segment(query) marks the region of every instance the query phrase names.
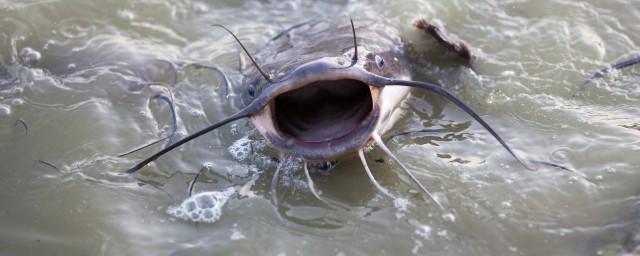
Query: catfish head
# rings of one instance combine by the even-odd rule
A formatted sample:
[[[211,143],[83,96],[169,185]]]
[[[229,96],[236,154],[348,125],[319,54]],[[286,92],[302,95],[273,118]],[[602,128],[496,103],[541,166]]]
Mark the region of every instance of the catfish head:
[[[259,72],[251,72],[258,75],[248,77],[241,92],[243,103],[249,106],[254,102],[264,100],[264,106],[250,116],[252,122],[263,136],[275,147],[282,152],[311,161],[325,161],[337,159],[354,154],[370,140],[373,133],[384,133],[393,110],[408,94],[410,88],[398,86],[376,86],[369,83],[369,78],[380,77],[391,79],[410,80],[410,66],[405,57],[400,37],[391,30],[380,27],[369,27],[358,31],[360,41],[355,45],[352,27],[346,26],[333,26],[323,23],[313,25],[308,29],[298,32],[294,35],[269,44],[256,55],[258,62],[269,63],[261,67],[270,73],[263,77]]]

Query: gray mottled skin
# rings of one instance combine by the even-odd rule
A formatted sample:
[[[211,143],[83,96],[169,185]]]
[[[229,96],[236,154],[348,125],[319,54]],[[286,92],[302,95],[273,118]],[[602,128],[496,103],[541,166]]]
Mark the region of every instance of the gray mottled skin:
[[[325,21],[294,29],[258,50],[253,56],[261,67],[272,76],[272,80],[276,82],[299,66],[326,57],[343,57],[342,61],[351,62],[349,54],[353,53],[354,47],[352,29],[348,22],[343,22],[339,24],[335,24]],[[366,70],[381,76],[391,78],[410,78],[409,64],[404,55],[403,44],[396,30],[388,27],[362,25],[355,27],[358,47],[365,49],[359,52],[359,60],[366,59],[364,65]],[[271,85],[252,67],[245,73],[249,74],[243,82],[242,100],[245,106],[250,104],[254,98],[246,94],[249,84],[255,85],[255,96],[259,95],[262,90]],[[386,60],[384,69],[378,69],[374,62],[374,58],[376,54]],[[395,58],[398,61],[389,62]]]

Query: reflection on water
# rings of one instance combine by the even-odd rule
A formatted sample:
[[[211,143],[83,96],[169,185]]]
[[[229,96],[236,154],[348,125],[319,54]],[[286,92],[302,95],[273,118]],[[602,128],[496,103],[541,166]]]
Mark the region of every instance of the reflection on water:
[[[549,255],[620,254],[637,247],[640,194],[638,168],[640,75],[637,67],[614,71],[580,91],[579,86],[601,68],[638,56],[640,3],[631,1],[601,1],[573,2],[548,0],[541,1],[401,1],[371,4],[363,1],[308,3],[293,1],[278,3],[259,2],[135,1],[115,3],[79,1],[12,1],[0,3],[0,203],[0,245],[7,254],[32,255],[53,254],[159,255],[240,254],[442,254],[475,255],[540,254]],[[152,97],[160,93],[170,96],[176,108],[177,139],[186,136],[238,110],[237,91],[227,92],[226,84],[236,85],[243,79],[239,66],[246,63],[232,38],[209,24],[225,24],[254,52],[284,29],[311,18],[347,19],[348,14],[357,24],[378,23],[397,28],[409,46],[416,79],[441,83],[480,113],[519,154],[529,159],[552,161],[586,173],[593,184],[569,173],[548,169],[527,173],[477,124],[447,101],[428,93],[414,92],[402,106],[391,134],[428,129],[438,131],[406,134],[388,139],[388,145],[445,207],[445,212],[424,200],[397,167],[376,148],[366,154],[374,175],[384,188],[402,199],[394,202],[383,197],[368,179],[358,159],[345,159],[329,172],[316,172],[312,176],[322,201],[309,191],[304,174],[294,160],[281,175],[277,191],[278,206],[272,205],[271,182],[279,156],[244,119],[188,143],[135,174],[137,180],[120,174],[162,147],[162,143],[121,158],[115,156],[169,135],[173,128],[169,105]],[[410,25],[416,18],[426,18],[469,45],[478,57],[472,69],[439,63],[432,43]],[[170,216],[166,211],[186,199],[189,185],[198,172],[193,194],[215,191],[234,191],[221,209],[221,217],[217,222],[196,224]],[[295,229],[278,219],[278,215],[303,226]],[[191,63],[214,66],[222,72],[197,67]]]

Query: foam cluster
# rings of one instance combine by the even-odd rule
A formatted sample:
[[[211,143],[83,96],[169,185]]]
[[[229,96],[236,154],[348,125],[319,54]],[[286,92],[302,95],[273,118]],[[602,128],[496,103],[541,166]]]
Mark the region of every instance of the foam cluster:
[[[234,144],[229,147],[229,151],[237,161],[246,161],[251,156],[252,152],[252,147],[251,142],[248,137],[244,137],[234,142]]]
[[[235,192],[235,188],[231,187],[223,191],[209,191],[196,194],[184,200],[180,205],[172,206],[167,209],[167,213],[176,218],[198,222],[212,223],[220,219],[222,212],[222,208],[228,200]]]

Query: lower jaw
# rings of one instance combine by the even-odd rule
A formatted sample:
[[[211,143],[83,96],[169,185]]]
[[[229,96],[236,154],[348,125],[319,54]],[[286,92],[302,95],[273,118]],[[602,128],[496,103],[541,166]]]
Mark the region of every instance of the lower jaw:
[[[269,107],[265,108],[255,115],[250,118],[260,133],[278,150],[284,153],[312,161],[327,161],[336,160],[350,155],[355,153],[365,145],[370,139],[372,133],[376,131],[379,119],[379,109],[376,103],[369,114],[362,120],[348,133],[339,137],[317,141],[307,141],[287,135],[279,130],[274,123]]]
[[[272,111],[274,111],[273,106],[269,105],[262,110],[250,118],[259,131],[275,148],[284,153],[300,157],[312,161],[328,161],[335,160],[355,154],[359,150],[370,140],[372,133],[380,132],[384,132],[389,125],[387,123],[392,120],[391,115],[393,111],[399,104],[409,94],[409,87],[395,86],[393,87],[385,87],[381,89],[372,87],[371,91],[371,95],[373,102],[373,106],[371,111],[364,120],[362,120],[354,130],[348,134],[339,138],[314,142],[300,140],[282,133],[275,125]]]
[[[287,136],[280,133],[276,130],[262,130],[260,131],[267,140],[276,148],[282,152],[303,158],[306,160],[317,161],[327,161],[339,159],[356,153],[360,149],[370,140],[372,134],[376,129],[378,125],[378,109],[374,108],[366,120],[362,122],[351,132],[341,137],[320,141],[305,141]]]

